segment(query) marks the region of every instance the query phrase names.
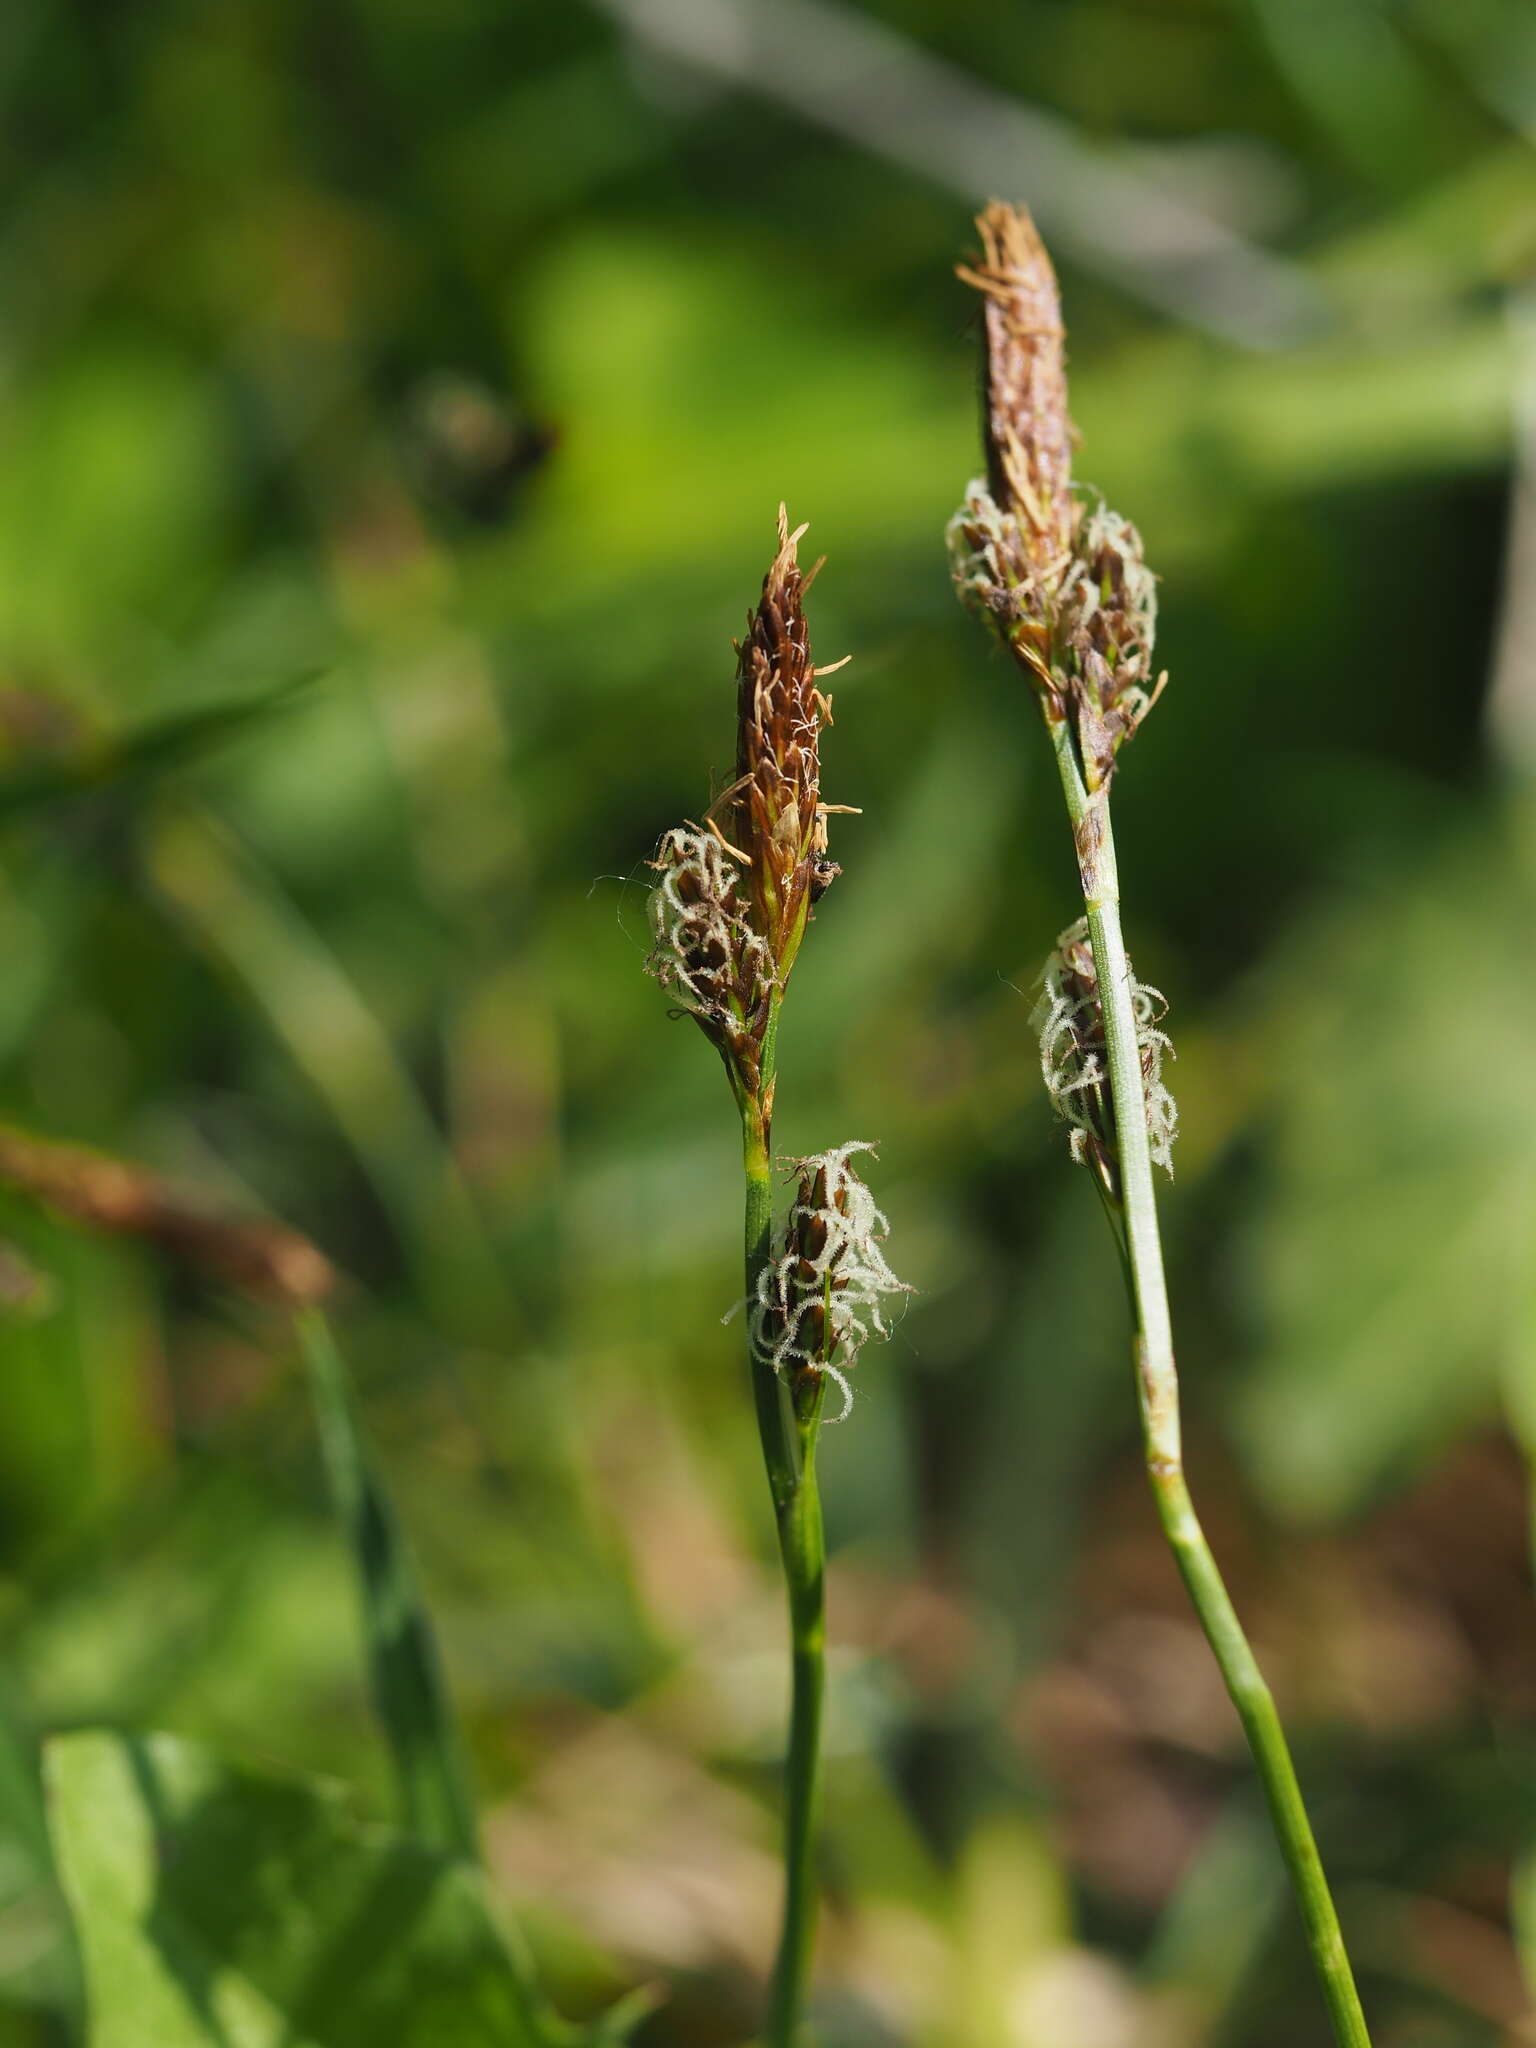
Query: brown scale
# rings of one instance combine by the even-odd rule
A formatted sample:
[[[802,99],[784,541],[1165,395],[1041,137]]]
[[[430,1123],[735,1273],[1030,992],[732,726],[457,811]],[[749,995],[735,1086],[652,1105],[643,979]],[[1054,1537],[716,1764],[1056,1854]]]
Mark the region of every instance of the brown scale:
[[[1156,701],[1167,677],[1152,678],[1154,580],[1145,566],[1141,537],[1133,524],[1103,511],[1084,520],[1072,579],[1063,594],[1059,624],[1062,661],[1070,672],[1069,690],[1076,718],[1079,751],[1090,790],[1108,783],[1119,747],[1131,736]]]
[[[994,201],[976,220],[984,254],[976,266],[960,266],[958,276],[984,296],[984,433],[988,487],[996,512],[972,499],[958,521],[968,549],[992,565],[987,585],[971,594],[994,613],[1000,634],[1041,695],[1050,718],[1072,716],[1087,788],[1108,784],[1117,750],[1149,710],[1162,685],[1151,678],[1150,585],[1135,527],[1106,513],[1089,515],[1073,488],[1072,467],[1076,436],[1069,410],[1064,331],[1057,282],[1047,251],[1027,211]]]
[[[746,637],[738,645],[738,744],[735,806],[741,845],[746,854],[755,928],[767,941],[777,963],[791,952],[808,903],[819,792],[819,731],[826,703],[819,692],[802,603],[808,579],[800,571],[795,550],[804,528],[791,533],[781,507],[778,552],[766,576],[760,603],[749,617]]]
[[[1028,211],[994,201],[976,220],[984,252],[979,266],[959,266],[957,274],[982,294],[985,302],[984,435],[989,489],[997,505],[1017,520],[1017,559],[1008,565],[1021,604],[1009,638],[1014,650],[1048,686],[1055,598],[1071,560],[1080,509],[1072,490],[1072,459],[1076,436],[1069,413],[1063,324],[1056,278],[1048,255]]]
[[[802,573],[796,552],[806,527],[791,530],[782,504],[778,514],[778,547],[742,640],[733,643],[737,658],[738,743],[735,777],[710,805],[703,820],[722,859],[731,863],[726,881],[711,873],[704,885],[682,870],[692,855],[671,846],[652,865],[679,868],[675,893],[685,915],[659,937],[650,968],[665,985],[670,974],[690,983],[690,1011],[725,1057],[735,1085],[755,1099],[762,1090],[762,1060],[774,1003],[781,996],[813,907],[841,871],[827,852],[828,815],[852,808],[820,801],[820,727],[832,722],[831,700],[817,681],[844,664],[815,667],[803,601],[820,563]],[[701,906],[697,923],[689,913],[695,901]]]
[[[818,678],[844,665],[840,662],[818,670],[813,659],[802,602],[821,564],[801,571],[796,549],[807,528],[790,530],[784,506],[779,507],[779,547],[742,640],[734,643],[738,659],[738,737],[736,778],[711,809],[728,813],[732,824],[728,847],[745,866],[753,929],[768,942],[781,987],[797,951],[809,911],[840,871],[827,856],[826,817],[849,807],[821,804],[819,738],[822,725],[831,723],[831,701],[818,686]]]

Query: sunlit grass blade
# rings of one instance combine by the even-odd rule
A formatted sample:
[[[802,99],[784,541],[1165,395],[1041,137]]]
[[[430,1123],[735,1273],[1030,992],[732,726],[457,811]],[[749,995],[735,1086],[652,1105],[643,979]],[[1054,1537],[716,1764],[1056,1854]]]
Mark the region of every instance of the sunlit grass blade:
[[[320,930],[307,920],[272,873],[209,813],[190,803],[165,810],[148,855],[153,879],[200,947],[219,960],[250,993],[367,1174],[410,1262],[421,1298],[443,1327],[501,1336],[515,1324],[517,1310],[492,1256],[481,1211],[460,1173],[450,1145],[367,999]]]
[[[580,2029],[576,2038],[576,2048],[623,2048],[643,2021],[655,2010],[660,2002],[660,1993],[652,1986],[642,1986],[617,2001],[613,2006]]]
[[[359,1819],[341,1786],[232,1764],[177,1736],[87,1729],[52,1739],[44,1755],[52,1838],[84,1955],[90,2048],[272,2048],[277,2041],[323,2048],[445,2048],[564,2048],[569,2032],[546,2025],[539,2001],[509,1954],[482,1872],[415,1839]]]
[[[325,1462],[336,1507],[353,1552],[375,1709],[387,1740],[397,1786],[399,1818],[404,1834],[465,1864],[482,1862],[468,1765],[445,1684],[434,1633],[402,1531],[364,1440],[346,1370],[329,1324],[320,1309],[307,1308],[295,1321],[308,1368]],[[521,1932],[501,1912],[493,1915],[506,1976],[517,1992],[519,2040],[537,2048],[619,2048],[656,2003],[655,1993],[643,1986],[583,2026],[562,2020],[547,2003]]]
[[[385,1733],[397,1783],[400,1822],[407,1832],[438,1848],[476,1862],[480,1853],[466,1760],[447,1694],[432,1628],[392,1505],[376,1474],[358,1425],[345,1368],[326,1318],[312,1308],[298,1316],[297,1327],[307,1362],[330,1487],[354,1557],[375,1709]]]

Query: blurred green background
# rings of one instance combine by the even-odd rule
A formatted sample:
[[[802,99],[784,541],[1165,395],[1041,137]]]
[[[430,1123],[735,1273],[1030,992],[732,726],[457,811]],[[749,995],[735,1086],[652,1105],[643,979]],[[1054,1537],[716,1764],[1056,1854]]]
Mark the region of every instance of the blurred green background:
[[[773,1929],[783,1635],[767,1505],[740,1359],[736,1139],[718,1062],[643,975],[645,856],[730,772],[733,634],[758,589],[781,496],[830,560],[811,601],[818,658],[852,654],[823,756],[843,875],[814,924],[785,1015],[777,1140],[788,1154],[874,1137],[893,1265],[919,1291],[825,1449],[834,1662],[819,2020],[828,2048],[1309,2048],[1327,2034],[1236,1726],[1159,1543],[1139,1472],[1118,1277],[1090,1189],[1048,1121],[1029,1024],[1029,985],[1075,902],[1070,851],[1034,707],[950,596],[941,529],[976,461],[974,310],[949,272],[987,195],[1028,200],[1059,258],[1086,475],[1141,526],[1161,586],[1166,692],[1117,785],[1128,932],[1141,974],[1168,993],[1184,1128],[1165,1208],[1196,1493],[1289,1720],[1381,2048],[1487,2048],[1536,2040],[1536,1686],[1524,1445],[1536,1438],[1536,161],[1536,12],[1518,0],[1033,0],[962,10],[923,0],[610,0],[558,9],[483,0],[6,0],[0,33],[0,1115],[134,1158],[311,1234],[350,1275],[339,1325],[425,1581],[471,1741],[495,1870],[571,2010],[648,1979],[668,1988],[647,2048],[725,2048],[748,2037]],[[388,1796],[349,1581],[289,1330],[130,1245],[83,1237],[7,1195],[0,1445],[0,2044],[73,2041],[75,1985],[30,1786],[37,1737],[84,1724],[161,1727]]]

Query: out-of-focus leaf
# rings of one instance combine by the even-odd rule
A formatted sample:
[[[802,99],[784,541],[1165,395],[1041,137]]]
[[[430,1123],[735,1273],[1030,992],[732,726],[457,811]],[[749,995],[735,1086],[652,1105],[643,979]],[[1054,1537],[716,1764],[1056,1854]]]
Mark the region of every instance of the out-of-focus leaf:
[[[487,1244],[483,1220],[448,1145],[384,1028],[336,954],[272,875],[201,811],[189,805],[168,816],[150,851],[154,880],[203,945],[225,962],[260,1006],[373,1180],[419,1273],[421,1289],[447,1326],[503,1328],[513,1309]]]
[[[479,1860],[479,1844],[466,1763],[444,1682],[432,1628],[396,1516],[360,1434],[344,1366],[325,1317],[317,1310],[300,1315],[297,1325],[308,1365],[326,1466],[337,1511],[353,1554],[376,1711],[385,1732],[394,1765],[403,1826],[423,1841],[472,1862]]]
[[[959,1866],[956,1958],[959,1968],[955,1992],[964,2030],[960,2038],[979,2042],[1007,2037],[1027,2048],[1045,2048],[1028,2011],[1032,1986],[1070,1946],[1071,1932],[1063,1870],[1039,1829],[1019,1820],[995,1817],[980,1824],[967,1839]]]
[[[550,2041],[513,1970],[479,1873],[405,1836],[357,1821],[339,1788],[233,1768],[194,1745],[163,1734],[141,1738],[91,1731],[56,1739],[47,1747],[45,1773],[56,1854],[79,1934],[87,1982],[90,2048],[398,2048],[543,2048]]]
[[[7,388],[0,409],[8,456],[0,476],[0,636],[9,658],[72,665],[89,645],[88,665],[121,643],[130,620],[184,618],[188,589],[223,563],[233,473],[228,458],[227,421],[210,380],[174,349],[157,341],[114,345],[83,335],[73,347],[51,348],[25,392]]]
[[[1423,174],[1433,164],[1448,94],[1396,27],[1389,11],[1366,0],[1336,0],[1325,6],[1257,0],[1253,8],[1281,73],[1340,154],[1369,178],[1393,188]]]
[[[384,1729],[392,1757],[405,1829],[415,1839],[471,1865],[479,1860],[479,1840],[468,1768],[441,1669],[432,1625],[395,1511],[363,1438],[345,1367],[327,1320],[319,1310],[306,1310],[298,1319],[332,1492],[353,1554],[376,1711]],[[510,1925],[499,1929],[507,1968],[519,1980],[523,2009],[537,2016],[538,2039],[551,2044],[570,2042],[586,2048],[619,2048],[656,2002],[646,1987],[619,2001],[586,2029],[570,2029],[545,2009],[531,1961]]]
[[[52,1840],[83,1953],[92,2048],[418,2048],[616,2048],[649,2007],[647,1994],[635,1994],[586,2027],[570,2026],[548,2014],[513,1960],[481,1873],[399,1832],[361,1822],[340,1786],[234,1767],[181,1738],[87,1731],[52,1740],[44,1757]]]
[[[1275,1844],[1264,1817],[1252,1801],[1241,1797],[1207,1833],[1162,1916],[1141,1968],[1144,1982],[1189,2000],[1203,2023],[1214,2024],[1228,2011],[1271,1930],[1282,1899],[1283,1875]]]
[[[1527,1987],[1532,2000],[1536,2005],[1536,1847],[1532,1847],[1516,1859],[1512,1872],[1510,1894],[1512,1928]]]
[[[652,1987],[642,1986],[617,2001],[608,2011],[574,2032],[572,2048],[620,2048],[631,2039],[637,2027],[660,2003],[660,1993]]]
[[[172,712],[121,733],[90,741],[57,755],[22,763],[0,776],[0,816],[107,788],[135,785],[195,759],[225,741],[260,726],[269,717],[287,708],[310,685],[307,680],[286,682],[246,697]]]
[[[1529,1162],[1536,1147],[1536,1067],[1529,1056],[1530,1019],[1536,1015],[1536,958],[1525,938],[1536,925],[1530,852],[1508,819],[1499,828],[1431,848],[1417,876],[1401,877],[1303,932],[1277,970],[1277,986],[1294,990],[1265,1022],[1265,1061],[1275,1081],[1273,1177],[1257,1212],[1250,1248],[1263,1320],[1259,1358],[1244,1413],[1244,1440],[1257,1479],[1287,1512],[1323,1516],[1344,1512],[1493,1406],[1511,1368],[1536,1224]]]
[[[0,1698],[0,2002],[78,2012],[81,1995],[80,1977],[67,1917],[56,1883],[38,1775],[36,1746],[10,1697]]]

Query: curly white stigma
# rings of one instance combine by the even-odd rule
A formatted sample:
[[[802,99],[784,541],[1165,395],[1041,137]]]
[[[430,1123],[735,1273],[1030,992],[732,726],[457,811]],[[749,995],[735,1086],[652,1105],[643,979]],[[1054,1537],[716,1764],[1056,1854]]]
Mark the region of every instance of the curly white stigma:
[[[889,1337],[888,1300],[911,1290],[894,1275],[881,1248],[890,1228],[867,1186],[849,1162],[852,1154],[875,1151],[870,1142],[850,1141],[831,1150],[796,1161],[797,1193],[772,1257],[759,1276],[755,1297],[749,1304],[750,1341],[755,1355],[775,1372],[827,1374],[837,1385],[844,1401],[838,1422],[850,1412],[853,1396],[848,1374],[870,1337]]]
[[[654,942],[644,967],[662,987],[679,992],[681,1006],[702,1020],[722,1024],[729,1016],[732,996],[749,1011],[774,981],[772,957],[766,942],[751,929],[738,894],[739,876],[719,838],[686,824],[666,832],[652,864],[661,874],[646,905]]]
[[[1035,1014],[1039,1027],[1042,1076],[1054,1110],[1068,1126],[1071,1157],[1080,1164],[1090,1164],[1095,1150],[1114,1154],[1113,1121],[1102,1008],[1085,917],[1061,934],[1042,974],[1042,997]],[[1168,1006],[1160,991],[1131,979],[1131,993],[1143,1079],[1150,1154],[1172,1178],[1172,1146],[1178,1127],[1177,1105],[1162,1076],[1163,1056],[1176,1056],[1169,1035],[1160,1028]]]
[[[946,528],[946,541],[953,583],[962,603],[992,624],[1005,638],[1008,623],[1041,605],[1043,594],[1017,515],[1000,507],[992,496],[983,477],[970,482],[963,501]]]

